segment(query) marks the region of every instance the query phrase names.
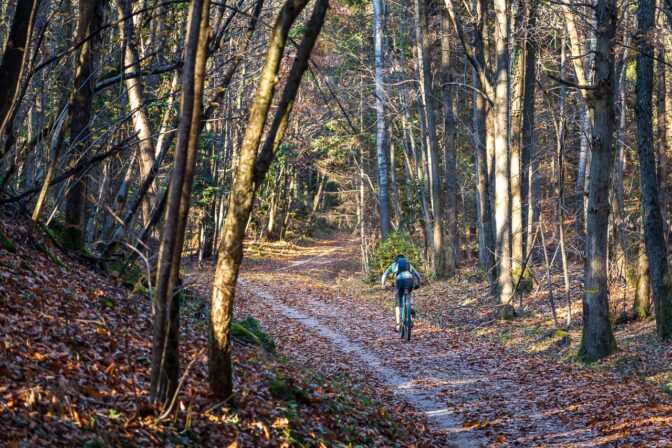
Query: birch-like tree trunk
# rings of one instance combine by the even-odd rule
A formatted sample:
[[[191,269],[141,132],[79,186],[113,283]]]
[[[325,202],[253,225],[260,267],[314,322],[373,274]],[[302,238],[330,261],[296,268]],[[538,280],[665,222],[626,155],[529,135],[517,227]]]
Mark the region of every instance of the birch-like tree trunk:
[[[586,172],[588,168],[586,164],[590,148],[591,121],[586,89],[580,89],[580,105],[578,118],[580,130],[580,149],[575,188],[576,212],[576,227],[579,234],[583,235],[585,231],[584,214]],[[585,87],[589,84],[588,65],[585,61],[588,55],[582,43],[576,24],[574,6],[566,2],[562,7],[569,40],[575,79],[578,85]]]
[[[384,7],[382,0],[373,0],[374,19],[373,24],[375,70],[374,76],[375,88],[376,122],[376,152],[377,156],[380,218],[380,226],[382,239],[386,240],[390,231],[389,189],[388,178],[387,144],[387,128],[384,103],[385,99],[384,80],[384,58],[383,35]]]
[[[138,164],[141,178],[144,179],[148,177],[155,160],[155,152],[153,140],[153,131],[147,110],[142,77],[129,77],[125,82],[130,109],[132,113],[133,126],[138,138]],[[133,20],[125,20],[119,24],[119,30],[124,42],[125,48],[123,58],[126,74],[132,74],[141,71],[140,59],[136,44],[137,37],[135,31]],[[152,180],[142,202],[143,223],[148,223],[151,218],[151,207],[156,201],[156,182]],[[131,0],[116,0],[119,17],[126,17],[131,15]]]
[[[494,107],[494,127],[495,139],[494,143],[495,161],[495,212],[496,234],[496,251],[499,256],[498,293],[502,317],[509,317],[513,315],[513,285],[511,265],[511,213],[510,180],[510,164],[508,138],[508,111],[509,107],[508,90],[508,6],[506,0],[494,0],[495,18],[495,56],[496,62]]]

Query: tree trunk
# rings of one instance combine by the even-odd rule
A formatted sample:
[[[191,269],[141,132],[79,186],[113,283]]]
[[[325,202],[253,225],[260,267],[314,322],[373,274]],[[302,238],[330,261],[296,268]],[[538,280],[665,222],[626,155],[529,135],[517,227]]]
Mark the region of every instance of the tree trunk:
[[[9,120],[13,116],[11,112],[20,90],[21,81],[31,40],[34,25],[40,4],[40,0],[21,0],[16,3],[16,8],[0,66],[0,112],[0,139],[1,141],[10,125]],[[4,153],[0,155],[0,161],[5,155]]]
[[[538,174],[531,170],[533,158],[536,162],[537,156],[535,125],[535,105],[536,83],[537,50],[537,42],[534,35],[528,35],[526,39],[525,60],[522,128],[521,167],[521,190],[522,224],[525,228],[523,233],[526,238],[523,242],[524,246],[523,251],[524,256],[529,251],[533,252],[532,256],[536,256],[533,244],[533,237],[531,229],[538,223],[533,208],[539,206],[530,198],[533,188],[532,182],[538,183]],[[527,23],[527,29],[534,30],[536,26],[538,4],[538,0],[530,0]]]
[[[486,21],[486,15],[485,0],[475,0],[473,13],[478,19],[474,27],[472,36],[473,44],[469,44],[456,8],[451,0],[444,0],[446,10],[464,50],[465,55],[473,68],[473,82],[475,89],[479,93],[474,96],[474,145],[477,149],[476,163],[478,168],[479,216],[480,226],[483,230],[484,235],[482,239],[485,245],[482,252],[486,261],[486,266],[491,292],[494,293],[496,272],[495,245],[495,237],[493,225],[492,203],[490,199],[492,194],[492,185],[490,175],[490,148],[494,147],[494,140],[488,128],[492,125],[492,103],[495,93],[486,70],[484,32]]]
[[[616,343],[612,330],[609,314],[609,294],[607,272],[607,232],[609,221],[609,194],[614,155],[614,135],[615,115],[614,42],[617,20],[617,6],[615,0],[597,0],[597,37],[595,61],[595,78],[592,105],[594,120],[592,140],[593,141],[589,190],[586,243],[585,247],[586,253],[583,310],[583,333],[579,356],[589,360],[600,359],[616,351]]]
[[[77,165],[79,157],[85,157],[89,141],[89,133],[92,110],[93,91],[95,84],[94,62],[95,54],[95,39],[90,39],[79,48],[71,104],[69,110],[69,144],[72,149],[71,166]],[[87,184],[85,176],[76,176],[71,183],[66,197],[65,212],[65,228],[63,236],[63,244],[68,248],[74,250],[83,250],[85,242],[85,226],[87,194]],[[100,12],[101,0],[81,0],[79,4],[79,15],[77,35],[79,39],[90,35],[99,28],[101,19]]]
[[[387,239],[390,229],[389,196],[387,151],[387,134],[384,104],[385,99],[384,82],[383,18],[384,14],[384,8],[382,0],[373,0],[374,13],[373,30],[374,39],[375,73],[375,93],[376,115],[376,147],[378,171],[380,219],[381,235],[383,241]]]
[[[670,279],[666,248],[664,223],[661,212],[656,171],[655,154],[653,144],[653,109],[652,105],[653,79],[653,63],[654,49],[650,39],[655,17],[655,0],[639,0],[637,14],[638,29],[637,40],[638,48],[636,72],[637,78],[635,87],[638,154],[640,164],[641,200],[646,249],[650,270],[650,274],[658,336],[663,340],[672,338],[672,279]]]
[[[125,82],[128,98],[128,102],[132,115],[133,125],[138,139],[139,169],[142,180],[147,178],[153,166],[155,158],[155,151],[153,141],[153,132],[146,107],[145,95],[141,77],[127,78]],[[125,73],[130,74],[141,71],[140,60],[135,41],[137,37],[134,28],[133,20],[126,20],[119,24],[119,30],[125,44],[124,59]],[[143,222],[148,223],[151,218],[151,208],[156,200],[156,183],[152,180],[142,202]],[[119,17],[125,17],[131,15],[131,0],[116,0]]]
[[[389,147],[390,153],[390,186],[392,193],[392,202],[395,218],[393,221],[393,228],[399,229],[401,225],[402,221],[402,216],[401,212],[398,185],[396,179],[396,162],[395,147],[394,142],[390,141]]]
[[[668,161],[667,155],[668,147],[668,143],[667,139],[669,126],[666,107],[667,105],[667,94],[666,90],[667,80],[666,54],[664,44],[658,48],[656,65],[657,69],[657,86],[656,90],[657,142],[656,146],[657,158],[657,176],[659,188],[659,198],[661,214],[663,218],[663,223],[665,230],[664,234],[667,235],[667,225],[666,221],[668,214],[668,169],[667,165]],[[665,29],[662,25],[659,29]]]
[[[576,224],[578,233],[582,236],[585,231],[584,215],[585,191],[585,181],[587,166],[586,162],[588,157],[590,143],[589,138],[591,134],[591,122],[588,104],[587,93],[585,89],[579,89],[581,96],[579,110],[580,144],[580,150],[575,189],[576,209]],[[588,68],[584,60],[586,56],[586,52],[581,44],[580,36],[576,26],[575,13],[571,4],[567,3],[562,6],[569,39],[572,58],[576,82],[581,86],[586,86],[589,84],[588,79]]]
[[[626,81],[627,83],[626,70],[627,54],[629,43],[629,37],[626,37],[624,42],[625,46],[616,73],[618,81],[617,97],[615,99],[618,105],[617,109],[619,114],[617,137],[615,145],[616,149],[615,173],[616,173],[615,191],[612,195],[613,212],[613,239],[614,253],[612,258],[615,262],[616,270],[619,276],[624,277],[627,263],[624,227],[624,203],[623,184],[624,178],[623,165],[625,154],[626,108],[627,110],[626,93]]]
[[[218,254],[212,299],[209,362],[209,375],[210,385],[213,395],[219,399],[229,399],[233,392],[231,355],[229,340],[229,330],[232,317],[235,289],[243,253],[243,244],[245,228],[252,209],[256,190],[260,184],[254,180],[265,176],[266,170],[257,171],[262,166],[269,166],[274,157],[272,149],[266,159],[267,165],[257,164],[257,153],[267,119],[267,115],[271,104],[280,66],[290,28],[307,3],[307,0],[288,0],[280,12],[270,37],[266,57],[252,105],[244,138],[240,150],[235,179],[231,191],[231,202],[228,210]],[[318,34],[324,18],[322,9],[326,10],[328,4],[327,0],[319,0],[307,27],[308,32],[314,32],[316,26]],[[296,59],[292,71],[296,65],[306,66],[314,41],[306,43],[305,35],[300,47],[309,46],[311,50],[298,52],[305,60]],[[269,136],[266,140],[272,142],[268,146],[273,147],[276,139]],[[295,99],[283,96],[281,102],[286,99],[289,105]],[[288,83],[286,89],[297,90]],[[288,108],[281,116],[287,115],[291,109]]]
[[[640,227],[638,250],[637,280],[636,285],[635,297],[633,305],[633,311],[638,319],[643,319],[650,315],[651,301],[651,286],[650,269],[648,257],[646,253],[646,249],[643,220],[642,216]]]
[[[445,250],[443,240],[443,226],[442,219],[439,162],[439,155],[435,115],[431,89],[431,75],[426,0],[415,0],[415,26],[420,92],[420,101],[423,107],[426,126],[426,155],[430,189],[430,202],[432,206],[432,265],[434,273],[437,278],[442,278],[446,273]]]
[[[559,234],[559,242],[563,272],[563,276],[567,306],[566,327],[570,328],[572,320],[571,287],[570,283],[569,270],[565,239],[565,230],[564,221],[565,217],[564,204],[564,159],[566,132],[567,127],[566,108],[566,86],[560,85],[559,112],[559,123],[557,131],[556,153],[557,161],[557,179],[556,192],[557,200],[556,211]],[[565,81],[566,69],[566,46],[563,38],[561,52],[560,78]],[[534,250],[530,243],[527,250]]]
[[[179,304],[178,289],[180,264],[193,180],[195,171],[202,107],[202,99],[209,31],[209,12],[210,0],[195,0],[189,6],[189,20],[185,41],[185,49],[181,103],[173,169],[168,194],[166,216],[158,260],[156,284],[156,292],[153,303],[153,335],[150,395],[153,401],[167,404],[177,389],[179,366]]]
[[[447,11],[443,7],[441,12],[442,30],[441,40],[442,46],[441,67],[443,78],[443,116],[445,140],[444,158],[445,166],[445,177],[446,235],[446,246],[445,255],[446,275],[454,276],[460,254],[458,232],[457,199],[456,141],[457,132],[453,101],[452,77],[450,63],[450,38],[448,32],[450,25]]]
[[[507,318],[513,316],[513,286],[511,266],[511,209],[510,186],[510,164],[508,146],[508,52],[508,13],[506,0],[495,0],[494,5],[496,21],[495,39],[496,69],[495,96],[494,100],[495,164],[495,211],[496,233],[496,251],[499,256],[498,289],[498,294],[502,317]]]

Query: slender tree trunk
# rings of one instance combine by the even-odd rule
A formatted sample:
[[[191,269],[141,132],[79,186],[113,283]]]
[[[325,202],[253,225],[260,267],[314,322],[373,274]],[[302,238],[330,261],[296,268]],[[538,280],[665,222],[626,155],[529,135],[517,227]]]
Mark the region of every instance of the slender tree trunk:
[[[523,254],[526,255],[529,250],[534,258],[535,253],[532,230],[538,222],[535,218],[540,215],[534,212],[533,208],[538,207],[538,202],[531,198],[532,190],[537,189],[538,177],[536,170],[532,171],[532,162],[534,158],[536,166],[537,154],[535,126],[536,111],[535,106],[536,82],[537,50],[537,43],[535,35],[528,35],[526,38],[523,104],[521,164],[521,207],[523,208],[522,225],[527,227],[524,232],[525,237]],[[538,0],[530,0],[528,13],[527,26],[528,30],[534,30],[536,26],[538,4]]]
[[[259,184],[256,180],[262,180],[273,159],[273,148],[276,139],[281,140],[280,133],[267,138],[264,148],[271,147],[271,152],[261,149],[265,156],[263,164],[257,162],[257,153],[267,119],[267,115],[271,104],[280,66],[290,28],[307,3],[307,0],[288,0],[280,12],[270,36],[266,57],[252,105],[244,138],[240,150],[235,179],[231,191],[231,201],[228,211],[219,250],[214,282],[211,311],[211,323],[209,359],[209,376],[212,393],[219,399],[229,399],[233,392],[231,354],[229,340],[229,330],[231,322],[236,283],[243,254],[242,247],[246,225],[252,210],[256,190]],[[316,5],[293,67],[301,66],[305,67],[314,43],[308,32],[320,32],[328,2],[321,0]],[[286,89],[295,93],[299,85],[293,86],[288,82]],[[292,108],[287,108],[285,113],[276,114],[276,118],[280,115],[280,123]],[[285,100],[291,104],[295,98],[282,96],[281,103]],[[299,83],[303,72],[297,74]],[[302,47],[310,47],[306,50],[302,51]]]
[[[373,32],[374,40],[375,66],[375,94],[377,133],[376,136],[376,147],[378,170],[381,234],[383,241],[387,239],[390,229],[389,196],[387,149],[387,129],[384,105],[385,98],[384,83],[384,72],[383,25],[384,8],[382,0],[373,0],[374,14]]]
[[[583,235],[585,231],[584,214],[586,172],[587,170],[587,160],[589,152],[591,129],[591,122],[586,89],[580,89],[579,123],[580,129],[580,150],[575,189],[576,209],[576,224],[579,235]],[[573,65],[576,82],[582,86],[588,86],[588,68],[585,62],[586,52],[581,43],[580,36],[576,26],[575,13],[571,4],[567,3],[562,6],[569,39]]]
[[[493,109],[491,103],[495,96],[495,92],[486,69],[484,33],[487,12],[485,0],[475,0],[473,14],[477,17],[472,36],[473,43],[469,43],[456,8],[452,0],[444,0],[446,10],[464,50],[465,55],[473,68],[473,83],[479,94],[475,96],[474,133],[475,144],[478,154],[477,160],[478,172],[478,187],[480,198],[480,217],[483,228],[485,246],[484,255],[487,261],[487,270],[492,292],[494,292],[496,266],[495,251],[496,247],[491,202],[492,189],[490,164],[490,149],[494,147],[493,122]],[[508,90],[506,78],[503,82],[505,96]],[[507,142],[506,124],[504,128],[504,144]],[[507,122],[507,114],[505,110],[503,121]],[[502,31],[506,37],[507,28],[505,23],[505,27]],[[508,66],[501,69],[508,74]],[[508,97],[501,100],[508,104]]]
[[[35,141],[35,146],[28,148],[24,164],[22,185],[24,190],[32,188],[35,181],[37,166],[37,153],[36,148],[40,148],[42,141],[40,134],[43,123],[44,112],[43,99],[43,94],[36,94],[35,102],[28,112],[29,119],[28,128],[28,137],[30,141]]]
[[[198,148],[198,141],[201,129],[202,98],[207,56],[208,37],[210,32],[209,21],[210,0],[195,0],[190,4],[185,49],[181,103],[173,169],[168,194],[166,216],[158,260],[155,297],[153,302],[154,322],[150,395],[153,401],[168,404],[177,389],[179,366],[179,304],[178,289],[180,264]]]
[[[594,120],[587,226],[583,313],[583,333],[579,355],[585,359],[593,360],[602,358],[614,352],[616,346],[609,315],[609,295],[607,271],[608,243],[606,230],[609,223],[609,193],[613,168],[615,111],[614,40],[617,21],[617,6],[615,0],[597,0],[597,37],[595,61],[595,87],[592,105]]]
[[[396,179],[396,166],[395,147],[394,142],[390,141],[389,147],[390,151],[390,186],[392,193],[392,201],[395,218],[393,225],[396,229],[399,229],[401,225],[402,219],[398,186]]]
[[[213,255],[216,223],[217,197],[217,193],[213,191],[206,208],[204,208],[205,216],[202,223],[204,228],[203,243],[202,249],[199,255],[199,263],[206,259],[210,259]],[[219,142],[213,144],[211,172],[212,180],[212,185],[219,186],[219,153],[222,149]]]
[[[651,301],[651,284],[649,260],[646,252],[646,248],[644,231],[643,216],[640,225],[638,252],[637,279],[634,303],[633,304],[633,311],[638,319],[643,319],[650,315]]]
[[[431,70],[430,63],[426,0],[415,0],[415,25],[420,91],[420,100],[424,114],[426,126],[426,150],[427,169],[429,177],[430,202],[432,206],[432,263],[435,276],[441,279],[446,273],[446,267],[441,202],[439,159],[439,155],[434,104],[431,88]]]
[[[650,267],[650,274],[658,336],[664,340],[672,338],[672,281],[670,277],[665,238],[664,222],[662,218],[656,174],[655,154],[653,144],[653,112],[652,97],[654,76],[653,63],[654,49],[649,36],[654,26],[655,8],[654,0],[639,0],[637,14],[638,29],[637,38],[638,49],[636,70],[637,76],[635,91],[636,95],[636,104],[637,138],[640,167],[641,199],[646,250]]]
[[[93,90],[95,85],[94,67],[95,47],[96,41],[92,39],[81,46],[78,52],[78,64],[76,70],[71,105],[69,109],[70,116],[69,123],[69,144],[72,149],[71,164],[77,164],[80,157],[85,157],[89,141],[89,132],[92,113]],[[85,226],[87,195],[87,184],[85,176],[76,176],[70,186],[66,197],[65,210],[65,228],[63,236],[63,244],[67,247],[74,250],[83,250],[85,242]],[[79,17],[77,35],[80,39],[91,34],[99,28],[101,19],[100,12],[101,0],[81,0],[79,4]]]
[[[360,240],[361,258],[361,264],[362,272],[366,273],[368,270],[368,254],[366,242],[367,229],[366,220],[367,214],[365,213],[366,203],[366,194],[365,183],[366,175],[365,171],[366,153],[364,146],[360,144],[359,153],[359,201]]]
[[[616,99],[618,106],[619,120],[616,143],[615,142],[616,152],[615,170],[616,174],[615,191],[612,195],[613,212],[613,237],[614,253],[612,257],[615,261],[616,270],[620,276],[624,276],[627,263],[624,227],[624,206],[623,183],[624,179],[623,164],[625,152],[626,108],[627,108],[626,95],[626,72],[627,52],[629,44],[629,38],[626,38],[622,56],[617,68],[616,75],[618,78],[618,91]]]
[[[48,152],[49,156],[49,161],[45,175],[31,218],[34,223],[39,220],[42,209],[46,201],[50,185],[54,175],[65,135],[65,130],[69,121],[69,106],[66,111],[62,111],[61,116],[57,118],[54,128],[54,131],[50,141]]]
[[[132,112],[133,125],[138,139],[139,169],[142,180],[147,178],[153,166],[155,158],[155,151],[153,141],[153,132],[146,107],[145,95],[141,77],[128,78],[125,82],[128,98],[128,103]],[[137,38],[134,27],[133,20],[125,20],[118,26],[125,45],[124,57],[125,73],[131,74],[141,70],[140,59],[136,45]],[[156,200],[156,182],[151,182],[142,202],[143,221],[145,225],[151,218],[151,208]],[[122,18],[131,15],[131,0],[116,0],[118,13]]]
[[[494,5],[496,21],[495,33],[496,74],[494,108],[495,154],[495,201],[496,247],[499,258],[498,287],[499,302],[502,307],[501,316],[507,318],[513,316],[513,286],[511,266],[511,209],[510,186],[510,163],[508,147],[508,54],[508,13],[507,0],[495,0]]]
[[[443,77],[443,119],[445,138],[444,160],[445,164],[445,176],[446,234],[446,245],[445,256],[446,272],[447,276],[453,276],[458,263],[460,250],[458,234],[457,195],[456,144],[457,132],[453,101],[452,77],[450,63],[450,37],[448,33],[450,26],[449,16],[443,7],[441,12],[442,30],[442,47],[441,66]]]
[[[16,3],[16,8],[0,65],[0,114],[0,139],[1,141],[10,126],[9,120],[13,116],[12,111],[20,91],[21,81],[31,40],[34,25],[40,4],[40,0],[21,0]],[[0,155],[0,161],[5,155],[4,153]]]
[[[657,52],[657,59],[656,66],[657,70],[656,105],[657,129],[656,135],[657,139],[656,149],[657,151],[657,176],[659,188],[659,198],[661,214],[663,218],[663,224],[665,228],[664,234],[667,235],[668,197],[668,159],[667,155],[668,147],[668,143],[667,139],[669,125],[666,107],[668,103],[666,88],[667,80],[666,54],[664,45],[660,45]],[[661,23],[660,29],[664,29],[664,23]]]
[[[564,218],[565,220],[564,199],[564,159],[566,132],[567,127],[566,108],[566,86],[562,85],[560,88],[559,111],[559,124],[557,134],[557,159],[558,177],[556,189],[557,201],[557,208],[556,213],[558,222],[559,236],[559,242],[563,267],[563,275],[567,307],[566,328],[570,327],[572,319],[571,287],[570,282],[568,261],[566,249]],[[564,80],[566,76],[566,46],[563,39],[561,51],[561,58],[560,77]],[[533,250],[530,243],[527,250]]]

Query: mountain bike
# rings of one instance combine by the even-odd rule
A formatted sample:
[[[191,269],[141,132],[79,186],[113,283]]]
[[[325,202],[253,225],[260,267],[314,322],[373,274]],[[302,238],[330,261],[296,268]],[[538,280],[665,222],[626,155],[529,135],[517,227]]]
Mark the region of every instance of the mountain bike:
[[[413,320],[411,312],[411,307],[410,303],[406,300],[408,291],[404,290],[402,294],[400,303],[401,315],[401,329],[400,334],[401,338],[410,341],[411,337],[411,332],[413,325]]]

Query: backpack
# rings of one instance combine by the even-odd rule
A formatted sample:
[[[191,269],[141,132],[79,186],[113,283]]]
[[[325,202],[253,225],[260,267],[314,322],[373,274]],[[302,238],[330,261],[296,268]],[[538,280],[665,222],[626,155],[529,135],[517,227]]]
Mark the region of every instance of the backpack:
[[[400,258],[397,262],[397,274],[403,272],[411,271],[410,270],[410,265],[409,261],[405,258]]]

